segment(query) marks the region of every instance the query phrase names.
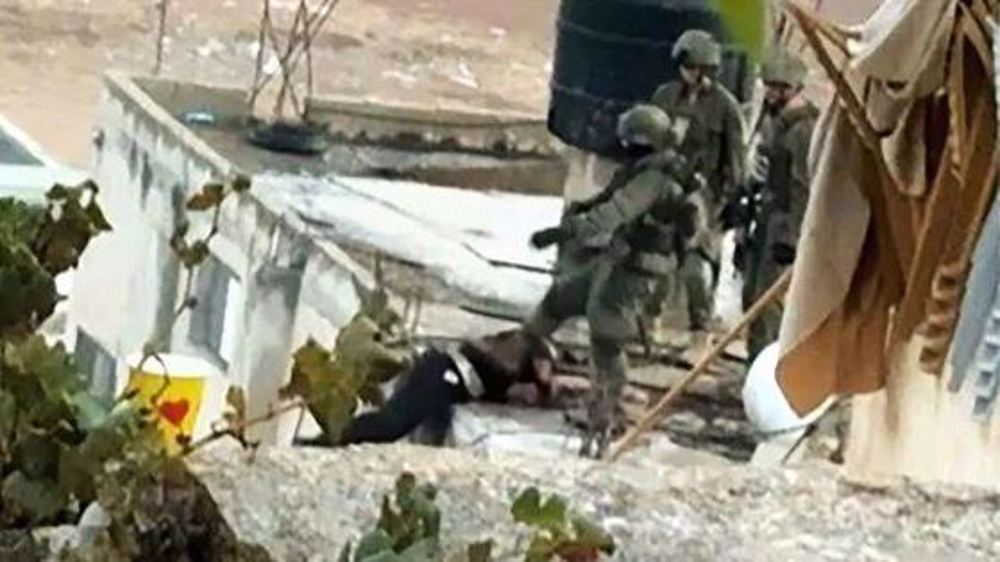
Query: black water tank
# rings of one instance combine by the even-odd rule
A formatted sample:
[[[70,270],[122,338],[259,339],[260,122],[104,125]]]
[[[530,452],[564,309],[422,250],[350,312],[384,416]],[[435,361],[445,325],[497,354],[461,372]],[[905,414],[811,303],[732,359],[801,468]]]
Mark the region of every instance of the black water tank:
[[[671,57],[673,43],[687,29],[701,29],[710,32],[724,42],[724,55],[719,80],[743,102],[751,95],[752,77],[748,59],[740,49],[728,43],[719,16],[711,6],[713,0],[561,0],[548,119],[548,129],[564,142],[575,147],[609,157],[621,157],[621,150],[614,134],[618,115],[633,104],[647,100],[659,85],[675,78],[677,71]]]

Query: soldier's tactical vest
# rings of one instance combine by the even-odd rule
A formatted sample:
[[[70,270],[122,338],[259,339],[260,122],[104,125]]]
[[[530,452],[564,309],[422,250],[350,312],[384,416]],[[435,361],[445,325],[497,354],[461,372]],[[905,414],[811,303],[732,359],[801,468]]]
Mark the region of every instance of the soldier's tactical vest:
[[[682,156],[672,151],[666,151],[646,156],[622,165],[615,172],[605,189],[592,198],[571,207],[571,213],[585,212],[610,200],[616,192],[626,186],[641,173],[650,170],[659,170],[664,176],[663,189],[671,191],[670,195],[662,198],[646,213],[614,234],[614,238],[628,246],[628,261],[635,267],[644,271],[657,274],[669,273],[673,266],[672,256],[680,256],[686,246],[685,241],[693,234],[695,222],[692,208],[686,201],[684,187],[694,172],[691,164]]]
[[[718,83],[713,83],[710,91],[700,97],[693,105],[684,98],[685,85],[679,81],[674,81],[662,87],[653,97],[652,103],[667,112],[672,118],[687,120],[688,126],[681,152],[691,160],[693,166],[704,175],[714,196],[721,195],[724,168],[727,164],[727,155],[733,148],[726,145],[725,129],[728,100],[727,94]]]
[[[623,228],[616,236],[629,246],[629,261],[635,268],[655,274],[668,273],[672,267],[671,256],[680,256],[684,250],[686,237],[691,237],[694,223],[680,183],[691,172],[684,157],[670,151],[650,155],[633,163],[622,166],[613,177],[608,187],[599,197],[603,201],[609,200],[616,191],[624,187],[641,173],[650,170],[657,170],[664,175],[663,189],[668,192],[645,214]]]

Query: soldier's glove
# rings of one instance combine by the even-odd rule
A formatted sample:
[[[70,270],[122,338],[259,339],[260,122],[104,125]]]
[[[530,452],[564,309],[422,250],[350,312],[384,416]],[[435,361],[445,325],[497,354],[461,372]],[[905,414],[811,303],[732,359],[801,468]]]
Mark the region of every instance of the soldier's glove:
[[[719,220],[723,231],[742,228],[746,227],[749,220],[749,197],[743,193],[739,193],[729,199],[724,205],[720,213]]]
[[[553,245],[567,241],[572,237],[566,229],[558,227],[553,227],[540,230],[531,235],[530,242],[531,246],[539,250],[547,248]]]
[[[580,214],[589,210],[591,206],[588,201],[575,201],[568,204],[565,211],[565,215],[573,215]]]
[[[774,261],[778,264],[784,266],[788,266],[794,263],[796,255],[796,251],[794,247],[788,244],[782,243],[775,243],[772,247],[772,253],[774,257]]]

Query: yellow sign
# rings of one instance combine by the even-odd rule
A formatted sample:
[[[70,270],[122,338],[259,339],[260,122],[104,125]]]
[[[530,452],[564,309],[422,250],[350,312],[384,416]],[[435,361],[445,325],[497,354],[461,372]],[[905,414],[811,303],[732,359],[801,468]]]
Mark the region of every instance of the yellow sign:
[[[165,355],[162,363],[154,358],[148,359],[139,371],[139,360],[129,359],[130,368],[128,389],[136,392],[135,400],[140,404],[149,407],[159,419],[159,426],[168,452],[175,454],[182,450],[178,440],[179,436],[193,437],[204,397],[206,379],[212,372],[199,361],[184,357]]]

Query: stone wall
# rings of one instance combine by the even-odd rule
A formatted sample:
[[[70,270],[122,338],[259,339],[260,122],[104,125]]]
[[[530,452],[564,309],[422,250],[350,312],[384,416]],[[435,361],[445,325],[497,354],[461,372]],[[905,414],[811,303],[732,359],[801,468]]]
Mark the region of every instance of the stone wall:
[[[537,486],[543,494],[561,493],[572,507],[612,532],[620,548],[610,560],[634,562],[687,561],[740,562],[888,561],[893,560],[927,562],[996,560],[1000,552],[1000,529],[996,522],[996,496],[990,491],[904,487],[871,491],[846,485],[829,466],[812,465],[781,470],[711,463],[679,463],[677,455],[665,455],[662,462],[635,463],[626,457],[614,464],[569,458],[559,460],[504,454],[474,454],[467,451],[396,445],[337,449],[265,448],[249,463],[233,443],[221,442],[199,453],[191,462],[192,471],[204,482],[239,540],[263,546],[276,561],[334,561],[345,542],[355,541],[375,523],[381,499],[401,471],[411,470],[421,482],[432,482],[439,490],[437,504],[442,508],[442,536],[445,548],[455,551],[465,544],[491,538],[497,541],[497,561],[524,560],[524,545],[514,546],[531,534],[513,522],[509,509],[515,494],[529,486]]]

